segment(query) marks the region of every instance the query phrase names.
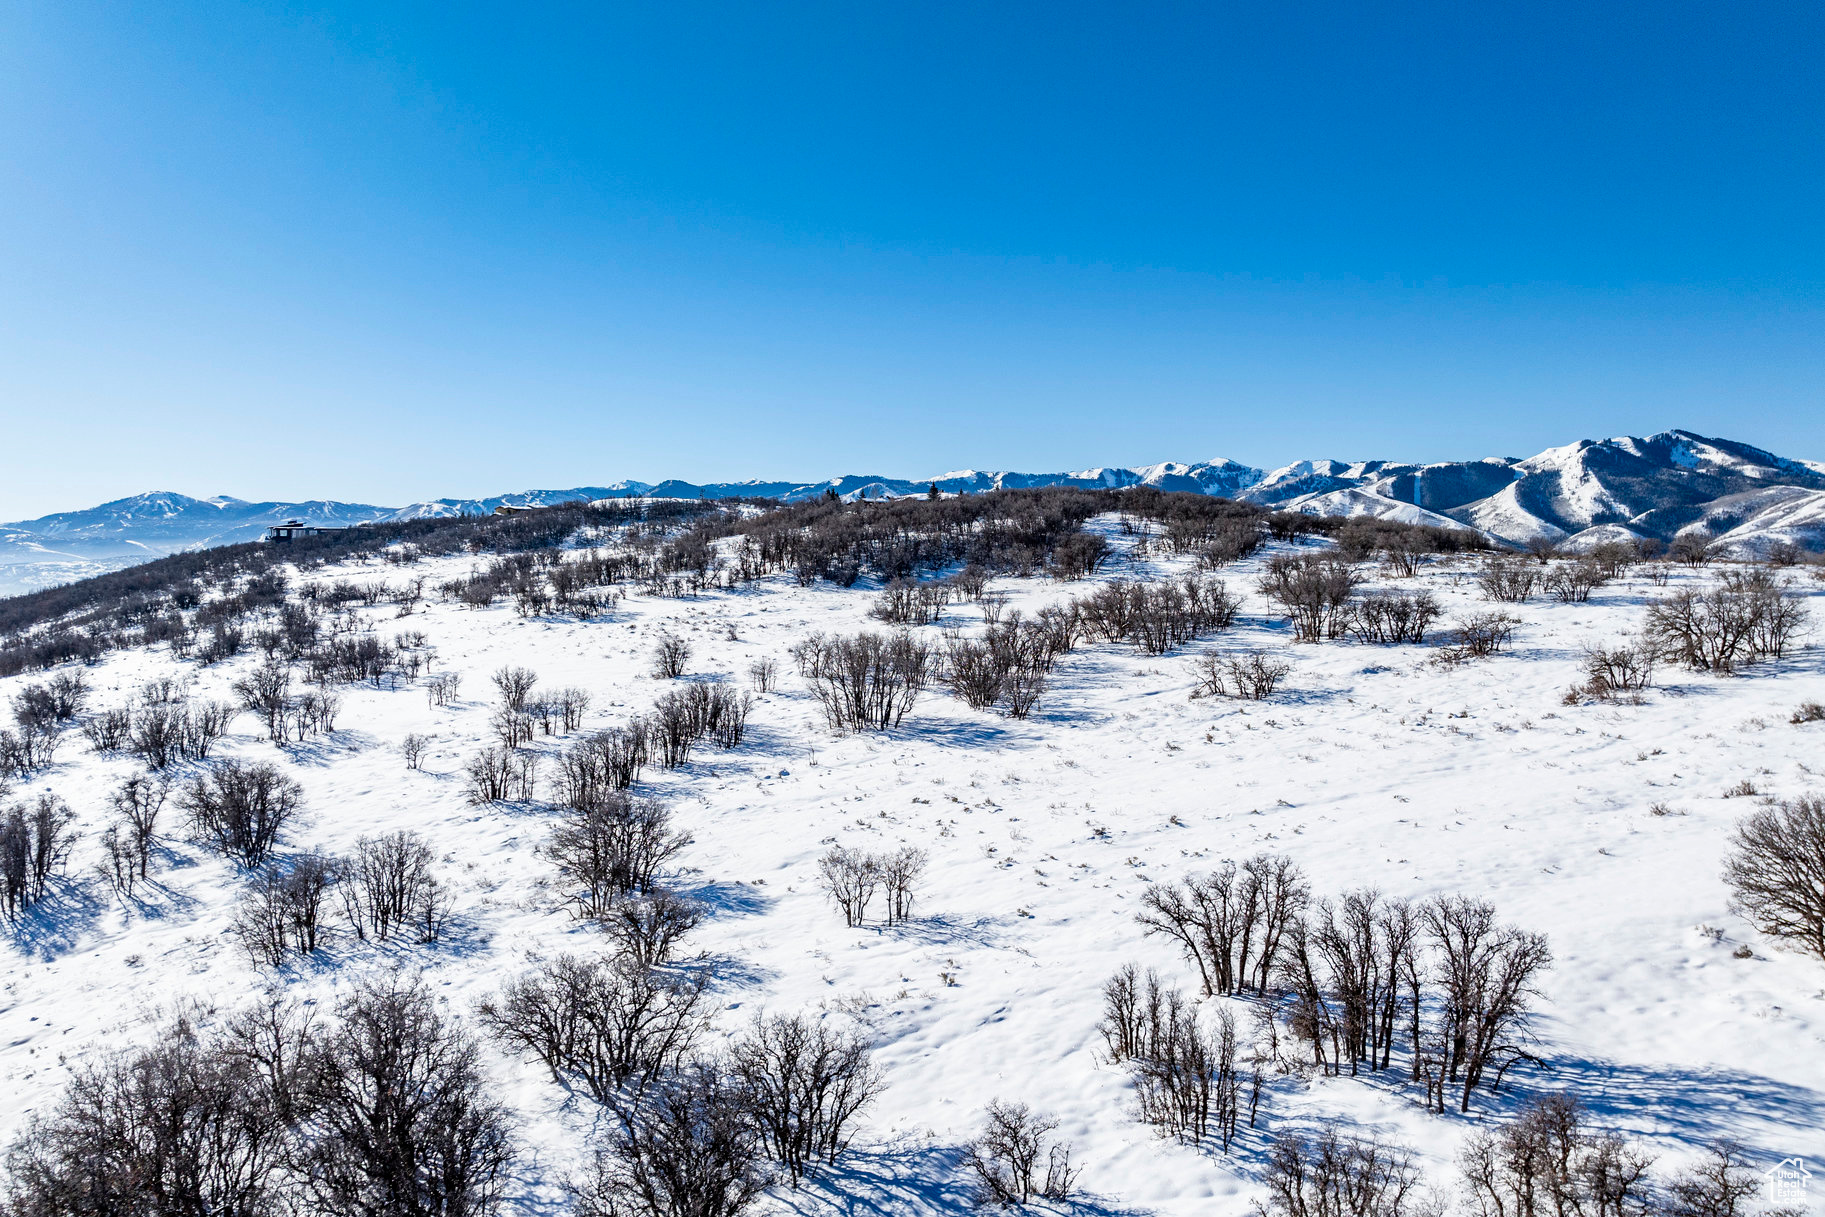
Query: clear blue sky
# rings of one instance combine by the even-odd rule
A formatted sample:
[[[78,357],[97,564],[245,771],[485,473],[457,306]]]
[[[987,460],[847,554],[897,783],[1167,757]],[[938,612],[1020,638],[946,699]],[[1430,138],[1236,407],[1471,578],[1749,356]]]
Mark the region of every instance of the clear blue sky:
[[[670,476],[701,480],[1233,458],[1264,465],[1305,457],[1432,459],[1530,452],[1572,439],[1683,426],[1825,459],[1825,8],[1816,3],[1034,4],[304,4],[11,0],[0,27],[0,520],[148,490],[383,501]]]

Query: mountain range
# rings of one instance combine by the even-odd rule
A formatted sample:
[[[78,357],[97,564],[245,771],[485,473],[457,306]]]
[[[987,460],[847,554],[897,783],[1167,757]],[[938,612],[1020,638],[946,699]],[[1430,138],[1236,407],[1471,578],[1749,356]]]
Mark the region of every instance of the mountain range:
[[[480,499],[441,499],[395,507],[332,501],[252,502],[226,496],[198,499],[170,492],[147,493],[81,510],[0,525],[0,594],[12,594],[115,569],[175,551],[258,539],[270,524],[292,518],[329,525],[487,513],[502,505],[539,506],[571,501],[637,497],[816,499],[831,491],[848,501],[925,494],[933,484],[946,494],[1051,486],[1123,488],[1137,486],[1232,497],[1278,509],[1328,515],[1370,516],[1420,524],[1473,528],[1517,545],[1542,537],[1578,548],[1602,540],[1645,536],[1667,541],[1682,531],[1701,528],[1737,552],[1753,554],[1782,541],[1816,549],[1825,544],[1825,462],[1786,458],[1743,443],[1673,429],[1650,436],[1584,440],[1523,459],[1507,457],[1431,463],[1300,461],[1267,471],[1226,460],[1034,474],[965,470],[912,479],[851,475],[816,482],[752,481],[699,484],[677,480],[529,491]]]

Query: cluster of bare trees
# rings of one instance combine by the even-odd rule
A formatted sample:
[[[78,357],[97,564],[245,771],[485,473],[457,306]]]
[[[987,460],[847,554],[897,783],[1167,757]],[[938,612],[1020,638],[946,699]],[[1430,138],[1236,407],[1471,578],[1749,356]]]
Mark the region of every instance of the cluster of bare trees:
[[[855,927],[865,924],[868,908],[877,892],[884,895],[886,906],[883,924],[892,925],[911,919],[918,884],[928,863],[928,855],[917,847],[906,846],[889,853],[869,853],[842,846],[834,846],[819,859],[820,880],[824,889],[844,917],[846,926]]]
[[[1782,658],[1806,626],[1807,615],[1799,597],[1779,577],[1766,569],[1724,572],[1717,583],[1701,590],[1688,588],[1649,604],[1643,637],[1660,658],[1695,670],[1728,673],[1762,660]]]
[[[1269,559],[1259,585],[1260,593],[1279,605],[1291,624],[1297,641],[1311,642],[1345,637],[1352,619],[1352,603],[1363,576],[1348,562],[1325,553],[1276,554]]]
[[[1379,644],[1423,643],[1431,626],[1443,612],[1431,592],[1378,591],[1365,594],[1351,605],[1347,631],[1363,642]]]
[[[1232,697],[1248,700],[1264,700],[1271,696],[1280,683],[1291,671],[1291,665],[1282,660],[1274,659],[1258,649],[1240,648],[1228,651],[1205,650],[1193,659],[1194,688],[1192,697]]]
[[[935,672],[933,648],[907,630],[888,635],[866,632],[847,637],[828,637],[816,632],[792,650],[800,672],[808,681],[825,712],[830,728],[840,734],[897,728]]]
[[[660,870],[690,842],[690,834],[673,826],[669,807],[657,798],[635,796],[625,790],[575,790],[546,848],[566,882],[566,900],[580,918],[605,919],[624,898],[652,894],[657,889]]]
[[[652,761],[666,768],[676,768],[688,762],[693,746],[707,737],[724,749],[736,748],[743,741],[753,702],[752,695],[725,682],[696,681],[661,696],[639,732],[646,741]]]
[[[14,729],[0,729],[0,781],[41,768],[52,763],[61,742],[63,728],[75,719],[87,702],[89,689],[85,675],[78,673],[59,673],[45,684],[25,685],[12,699]]]
[[[1266,854],[1181,881],[1149,887],[1138,919],[1146,932],[1168,936],[1197,969],[1205,995],[1255,993],[1272,1001],[1294,1038],[1310,1047],[1313,1065],[1330,1073],[1389,1069],[1397,1043],[1406,1049],[1410,1079],[1425,1085],[1427,1106],[1442,1110],[1451,1090],[1464,1111],[1479,1086],[1494,1091],[1515,1062],[1531,1059],[1528,1032],[1538,977],[1552,962],[1545,938],[1499,923],[1491,905],[1462,897],[1442,897],[1415,904],[1357,890],[1337,902],[1311,899],[1309,887],[1289,859]]]
[[[1099,1028],[1111,1061],[1128,1066],[1134,1081],[1138,1117],[1167,1135],[1196,1146],[1212,1135],[1226,1154],[1237,1133],[1243,1102],[1243,1083],[1237,1060],[1238,1039],[1233,1015],[1227,1008],[1216,1008],[1214,1031],[1199,1026],[1198,1007],[1178,990],[1165,987],[1152,969],[1142,976],[1132,964],[1118,971],[1104,986],[1104,1013]],[[1253,1125],[1262,1080],[1257,1069],[1251,1082],[1249,1122]]]
[[[1201,636],[1229,628],[1235,621],[1240,604],[1221,580],[1192,576],[1150,583],[1115,581],[1072,601],[1067,610],[1077,618],[1077,635],[1106,642],[1126,642],[1148,655],[1164,655]]]
[[[270,763],[226,760],[179,788],[176,803],[187,814],[193,835],[247,869],[262,866],[289,823],[302,808],[303,788]]]
[[[475,1043],[462,1027],[439,1011],[431,992],[416,978],[365,980],[341,999],[328,1019],[291,1000],[244,1010],[208,1033],[184,1018],[170,1025],[150,1044],[76,1067],[74,1078],[54,1108],[33,1118],[5,1157],[7,1213],[235,1214],[239,1217],[280,1217],[284,1214],[438,1214],[486,1217],[498,1211],[517,1153],[507,1112],[490,1094]]]
[[[1520,623],[1519,619],[1505,612],[1494,611],[1475,613],[1457,621],[1447,633],[1445,643],[1438,653],[1440,662],[1452,664],[1490,657],[1499,653],[1508,645]]]
[[[951,598],[953,587],[948,581],[917,582],[907,578],[894,578],[887,583],[871,609],[872,616],[893,625],[914,626],[927,625],[937,621]]]
[[[1026,620],[1017,613],[987,625],[979,638],[952,631],[944,638],[938,677],[954,696],[976,709],[999,708],[1011,718],[1025,719],[1045,692],[1047,677],[1060,657],[1069,651],[1075,641],[1074,627],[1062,610],[1048,610],[1034,620]]]
[[[405,937],[420,943],[437,943],[449,916],[447,891],[433,871],[434,854],[428,842],[415,831],[404,830],[377,836],[363,836],[348,858],[309,852],[264,866],[252,877],[237,906],[234,928],[243,946],[257,962],[278,966],[294,953],[302,955],[318,951],[335,928],[330,920],[339,907],[343,929],[358,939],[385,942]]]
[[[301,741],[316,733],[333,731],[335,719],[340,707],[340,698],[324,684],[296,695],[291,693],[291,671],[289,666],[275,660],[269,661],[233,684],[233,691],[244,709],[262,719],[273,742],[281,743],[289,739]]]
[[[70,827],[75,817],[57,796],[44,792],[32,804],[16,804],[0,816],[0,913],[13,922],[45,897],[52,874],[62,869],[75,839]]]

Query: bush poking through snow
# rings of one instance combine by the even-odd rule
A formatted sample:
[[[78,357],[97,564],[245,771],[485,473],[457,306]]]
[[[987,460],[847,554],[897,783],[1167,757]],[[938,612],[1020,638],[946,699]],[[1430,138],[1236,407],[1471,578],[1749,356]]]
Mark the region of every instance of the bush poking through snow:
[[[432,871],[433,853],[428,843],[416,832],[404,830],[377,837],[362,837],[343,868],[341,891],[345,912],[358,937],[383,942],[409,931],[419,943],[435,943],[439,938],[448,915],[448,899],[445,890]]]
[[[686,641],[669,633],[661,633],[656,645],[652,662],[652,674],[659,679],[677,679],[684,675],[692,649]]]
[[[532,689],[537,684],[538,676],[528,668],[505,666],[493,673],[492,680],[505,710],[517,713],[524,711]]]
[[[508,1047],[539,1059],[559,1085],[580,1090],[627,1121],[636,1118],[648,1093],[670,1073],[683,1068],[708,1027],[714,1004],[707,994],[708,970],[657,970],[629,957],[587,959],[563,954],[509,982],[499,997],[479,1007],[484,1026]]]
[[[1797,725],[1813,722],[1825,721],[1825,704],[1809,701],[1801,704],[1794,712],[1790,718],[1790,723]]]
[[[1476,580],[1488,600],[1503,603],[1523,603],[1530,598],[1540,579],[1539,569],[1536,563],[1515,556],[1496,556],[1488,559]]]
[[[1427,591],[1408,593],[1383,591],[1365,594],[1357,601],[1352,610],[1348,628],[1360,641],[1379,644],[1423,643],[1429,627],[1443,613],[1435,597]]]
[[[1057,1120],[1034,1113],[1024,1103],[1006,1103],[998,1099],[991,1102],[985,1112],[983,1129],[966,1147],[964,1161],[977,1180],[976,1203],[980,1205],[1023,1206],[1038,1198],[1056,1201],[1067,1200],[1081,1168],[1072,1167],[1070,1145],[1063,1143],[1045,1144],[1058,1125]]]
[[[1635,1217],[1655,1211],[1657,1199],[1648,1172],[1652,1159],[1614,1134],[1596,1134],[1586,1127],[1583,1106],[1570,1094],[1546,1094],[1526,1102],[1514,1119],[1496,1129],[1485,1129],[1472,1136],[1458,1159],[1464,1183],[1477,1212],[1485,1217],[1588,1213]],[[1711,1212],[1736,1212],[1734,1204]]]
[[[1501,652],[1511,640],[1515,629],[1521,624],[1518,618],[1503,612],[1486,612],[1471,615],[1457,622],[1447,635],[1448,641],[1439,654],[1440,660],[1450,664],[1473,659],[1488,658]]]
[[[1205,650],[1193,660],[1196,683],[1193,696],[1229,696],[1249,700],[1264,700],[1271,696],[1281,681],[1291,670],[1291,664],[1272,658],[1260,650],[1243,649],[1227,652]]]
[[[1788,941],[1816,958],[1825,959],[1825,798],[1809,795],[1754,812],[1738,823],[1724,870],[1724,879],[1731,887],[1738,908],[1763,933]]]
[[[1797,595],[1778,577],[1764,569],[1725,573],[1717,584],[1705,590],[1687,589],[1649,604],[1644,636],[1659,657],[1695,670],[1727,674],[1752,663],[1783,657],[1806,625],[1807,614]]]
[[[903,630],[890,636],[866,632],[850,637],[807,639],[799,661],[834,731],[840,734],[897,728],[933,674],[932,647]]]
[[[639,1120],[623,1123],[596,1154],[584,1176],[569,1183],[577,1217],[738,1217],[773,1182],[762,1165],[761,1139],[742,1107],[740,1088],[716,1061],[698,1061],[667,1076],[645,1104]]]
[[[1602,699],[1613,698],[1619,694],[1644,690],[1651,684],[1654,666],[1654,649],[1644,644],[1626,641],[1618,644],[1600,644],[1587,646],[1584,651],[1584,668],[1587,680],[1580,691],[1587,696]]]
[[[0,818],[0,909],[9,921],[14,921],[46,896],[51,875],[62,868],[75,839],[70,827],[75,817],[63,801],[48,793],[40,795],[33,805],[16,804]]]
[[[1268,1195],[1254,1204],[1257,1217],[1311,1217],[1315,1214],[1354,1217],[1422,1217],[1437,1210],[1421,1193],[1422,1177],[1409,1152],[1372,1141],[1345,1137],[1333,1125],[1311,1137],[1294,1131],[1277,1137],[1267,1152],[1261,1178]]]
[[[839,1029],[826,1019],[794,1015],[758,1017],[745,1037],[736,1041],[730,1051],[731,1074],[738,1084],[743,1108],[758,1130],[768,1152],[784,1168],[793,1187],[820,1166],[834,1165],[850,1143],[852,1120],[877,1097],[883,1078],[872,1060],[872,1043],[857,1033]]]
[[[690,834],[672,828],[669,807],[656,798],[636,798],[622,790],[609,790],[582,806],[574,806],[554,830],[546,848],[567,884],[566,899],[578,917],[595,920],[608,916],[620,898],[653,891],[659,870],[690,842]]]
[[[179,795],[179,805],[188,815],[194,836],[248,869],[262,865],[288,824],[302,806],[303,788],[268,762],[248,763],[230,760],[195,778]]]
[[[501,747],[483,749],[464,767],[468,782],[467,791],[470,802],[478,805],[494,802],[531,802],[536,794],[537,755],[531,752]]]

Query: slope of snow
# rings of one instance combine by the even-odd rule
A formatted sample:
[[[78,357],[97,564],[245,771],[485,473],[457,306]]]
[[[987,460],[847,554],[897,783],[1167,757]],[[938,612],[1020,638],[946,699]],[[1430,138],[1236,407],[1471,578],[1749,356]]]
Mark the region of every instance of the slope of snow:
[[[1825,698],[1825,662],[1815,649],[1740,680],[1667,672],[1641,705],[1562,706],[1586,643],[1633,631],[1652,588],[1642,579],[1605,587],[1588,604],[1524,603],[1514,653],[1480,664],[1442,669],[1423,647],[1295,646],[1251,591],[1240,626],[1215,642],[1268,647],[1293,663],[1285,692],[1259,705],[1191,699],[1188,661],[1090,645],[1066,658],[1032,719],[1010,721],[928,692],[900,731],[832,739],[786,652],[809,632],[866,628],[869,593],[775,580],[693,601],[631,598],[609,619],[584,623],[433,604],[401,619],[391,607],[356,612],[380,634],[422,629],[463,685],[459,704],[433,709],[420,688],[348,687],[336,733],[275,748],[243,714],[223,754],[278,763],[306,787],[308,810],[283,847],[347,851],[362,834],[410,828],[432,839],[455,902],[454,932],[436,949],[336,942],[318,959],[276,971],[252,967],[227,932],[239,878],[219,859],[174,834],[138,899],[123,905],[93,877],[108,790],[138,768],[130,759],[95,755],[72,733],[56,764],[15,789],[15,799],[55,790],[77,810],[84,839],[53,899],[1,942],[0,1137],[9,1139],[93,1054],[140,1039],[182,1002],[218,1012],[275,992],[329,999],[368,968],[420,968],[459,1018],[534,958],[604,949],[603,939],[563,912],[541,847],[555,814],[541,805],[469,805],[460,767],[490,740],[491,672],[507,663],[534,668],[544,688],[580,685],[593,695],[587,730],[626,721],[672,685],[645,674],[660,630],[687,638],[698,678],[740,674],[761,656],[779,661],[783,688],[757,699],[749,743],[646,778],[694,835],[677,881],[713,910],[689,944],[719,963],[723,1029],[736,1031],[759,1009],[857,1019],[875,1035],[887,1085],[851,1155],[827,1179],[765,1201],[765,1214],[963,1213],[959,1147],[996,1096],[1055,1113],[1085,1166],[1083,1215],[1242,1213],[1268,1136],[1333,1117],[1412,1147],[1441,1186],[1464,1137],[1517,1099],[1481,1100],[1473,1116],[1428,1116],[1400,1077],[1322,1078],[1293,1071],[1272,1077],[1261,1120],[1229,1157],[1160,1140],[1131,1117],[1129,1080],[1099,1055],[1100,983],[1132,961],[1195,993],[1186,964],[1132,920],[1145,887],[1267,849],[1295,857],[1322,896],[1365,885],[1402,898],[1461,892],[1494,901],[1503,918],[1548,935],[1554,952],[1537,1049],[1553,1070],[1512,1075],[1520,1094],[1571,1087],[1611,1126],[1674,1162],[1714,1135],[1743,1139],[1760,1163],[1825,1154],[1825,965],[1773,947],[1730,911],[1717,866],[1731,827],[1752,802],[1723,795],[1743,779],[1780,798],[1825,789],[1816,770],[1825,724],[1788,725],[1795,704]],[[551,1212],[561,1174],[581,1159],[591,1120],[587,1100],[567,1098],[537,1067],[487,1046],[487,1064],[530,1149],[509,1210]],[[915,842],[933,855],[915,922],[848,930],[817,889],[816,860],[832,841],[871,849]],[[97,708],[121,705],[148,679],[176,675],[194,696],[224,699],[253,656],[205,669],[152,649],[112,655],[91,672]],[[407,568],[326,569],[309,579],[459,578],[471,565],[461,557]],[[1437,566],[1423,579],[1454,615],[1485,608],[1461,567]],[[1087,586],[996,580],[1028,612]],[[407,772],[397,749],[408,731],[435,737],[425,772]],[[1228,573],[1232,589],[1247,591],[1263,556]],[[953,605],[941,625],[975,626],[978,609]],[[1126,558],[1103,578],[1169,568]],[[566,739],[539,737],[546,773]],[[1134,539],[1099,524],[1124,556]],[[1677,571],[1674,588],[1710,576]],[[0,679],[0,700],[27,681]]]

